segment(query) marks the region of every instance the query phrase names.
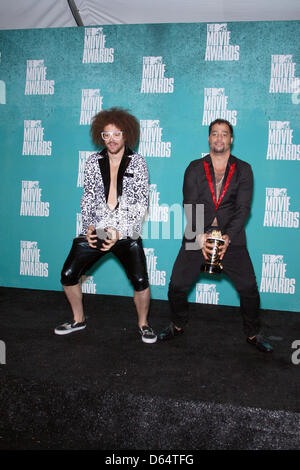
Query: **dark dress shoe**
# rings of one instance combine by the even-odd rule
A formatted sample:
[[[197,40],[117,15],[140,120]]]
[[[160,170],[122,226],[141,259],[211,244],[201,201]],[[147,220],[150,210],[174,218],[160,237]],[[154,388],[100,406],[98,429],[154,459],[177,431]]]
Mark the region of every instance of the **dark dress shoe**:
[[[247,338],[247,342],[252,345],[256,347],[259,351],[264,352],[272,352],[273,350],[272,346],[268,343],[265,340],[263,336],[259,335],[258,335],[251,339],[249,338]]]
[[[165,341],[170,340],[176,337],[177,336],[181,335],[185,332],[184,331],[181,327],[181,329],[174,328],[176,327],[171,323],[163,332],[158,335],[158,339],[161,341]]]

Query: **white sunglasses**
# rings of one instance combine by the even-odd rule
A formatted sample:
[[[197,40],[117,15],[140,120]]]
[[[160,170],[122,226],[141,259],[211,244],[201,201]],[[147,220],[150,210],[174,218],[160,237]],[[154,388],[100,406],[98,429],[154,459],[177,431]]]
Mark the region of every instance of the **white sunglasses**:
[[[110,138],[114,138],[116,140],[120,140],[123,134],[123,131],[104,131],[106,132],[101,132],[101,136],[104,141],[108,141]]]

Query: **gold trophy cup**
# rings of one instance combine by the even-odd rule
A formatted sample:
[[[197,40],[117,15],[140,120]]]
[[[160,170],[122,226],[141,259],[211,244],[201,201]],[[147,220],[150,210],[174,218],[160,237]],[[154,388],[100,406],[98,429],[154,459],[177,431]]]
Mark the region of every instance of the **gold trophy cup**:
[[[222,236],[221,231],[214,230],[208,235],[207,242],[213,245],[213,250],[211,254],[208,254],[208,258],[202,266],[202,271],[207,273],[214,274],[218,274],[222,272],[223,268],[222,264],[220,263],[219,250],[220,246],[224,245],[225,241],[221,238]]]

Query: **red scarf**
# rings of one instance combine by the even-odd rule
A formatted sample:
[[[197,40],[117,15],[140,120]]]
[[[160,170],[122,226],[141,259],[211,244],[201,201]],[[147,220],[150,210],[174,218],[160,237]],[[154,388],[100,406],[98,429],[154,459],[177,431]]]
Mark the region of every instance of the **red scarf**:
[[[209,165],[205,160],[203,163],[206,176],[207,179],[209,184],[210,190],[212,194],[213,199],[215,206],[215,210],[217,210],[227,190],[234,172],[236,164],[234,163],[230,165],[229,173],[228,174],[225,185],[221,194],[218,201],[216,199],[211,175],[209,167]]]

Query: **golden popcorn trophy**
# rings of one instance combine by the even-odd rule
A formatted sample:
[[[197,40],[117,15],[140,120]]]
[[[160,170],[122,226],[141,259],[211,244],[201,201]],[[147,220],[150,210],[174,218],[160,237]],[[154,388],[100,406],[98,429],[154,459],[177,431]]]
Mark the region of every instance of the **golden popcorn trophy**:
[[[220,263],[219,250],[220,246],[224,245],[225,241],[222,239],[222,235],[221,231],[214,230],[208,235],[207,242],[213,245],[213,249],[212,254],[208,253],[208,259],[204,263],[201,268],[202,272],[213,274],[218,274],[222,272],[223,268],[222,264]]]

